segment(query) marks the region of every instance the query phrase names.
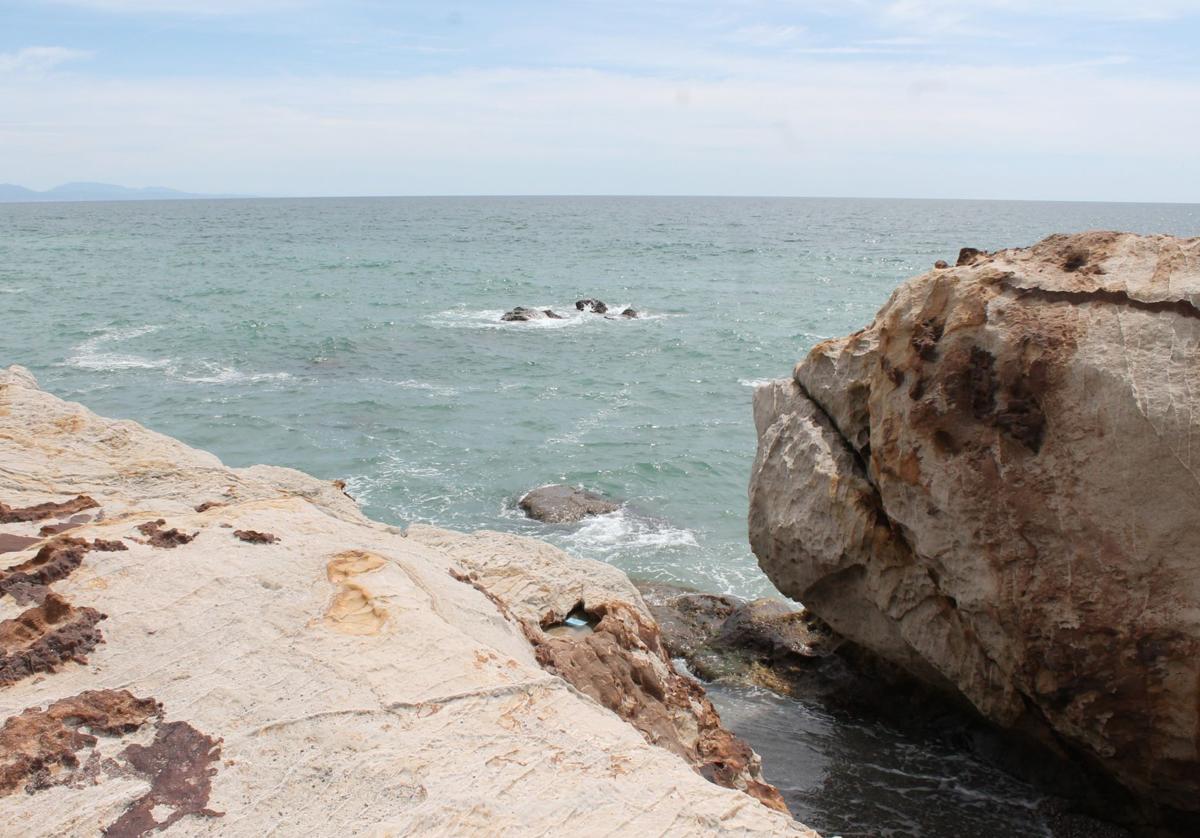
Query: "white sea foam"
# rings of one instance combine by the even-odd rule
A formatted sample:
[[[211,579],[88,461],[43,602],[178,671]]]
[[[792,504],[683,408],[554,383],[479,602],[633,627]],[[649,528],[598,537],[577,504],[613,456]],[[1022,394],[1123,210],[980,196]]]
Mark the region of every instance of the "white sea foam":
[[[67,365],[82,369],[96,371],[113,371],[129,369],[165,369],[173,363],[171,359],[150,359],[137,355],[110,351],[108,348],[111,344],[120,343],[157,331],[162,327],[153,325],[107,330],[84,341],[74,348],[73,354],[65,360]]]
[[[738,384],[746,387],[755,388],[770,383],[773,379],[739,379]]]
[[[205,384],[256,383],[270,381],[290,380],[293,376],[286,372],[262,373],[248,373],[231,367],[209,362],[202,362],[185,371],[178,365],[173,364],[166,367],[166,374],[170,377],[183,382]]]
[[[412,379],[398,380],[374,377],[358,378],[359,383],[371,385],[380,385],[402,389],[407,389],[425,391],[435,395],[446,397],[457,395],[460,390],[450,386]]]
[[[695,534],[690,530],[636,515],[623,508],[611,513],[587,518],[575,532],[563,536],[562,540],[571,546],[583,551],[610,552],[618,550],[684,547],[699,547]]]

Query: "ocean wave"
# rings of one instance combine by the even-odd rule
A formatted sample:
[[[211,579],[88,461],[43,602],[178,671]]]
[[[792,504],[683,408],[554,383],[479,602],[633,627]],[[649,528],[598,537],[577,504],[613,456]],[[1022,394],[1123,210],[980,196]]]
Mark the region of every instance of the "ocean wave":
[[[16,294],[25,293],[25,288],[8,287],[0,287],[0,293]]]
[[[773,380],[771,379],[746,379],[738,379],[738,384],[745,387],[756,388],[763,385],[768,384]]]
[[[131,369],[163,369],[168,367],[174,362],[171,358],[151,359],[137,355],[111,351],[106,348],[111,344],[123,342],[161,330],[161,326],[146,325],[144,326],[109,329],[91,337],[74,347],[73,353],[64,361],[66,365],[90,371],[115,371]]]
[[[186,383],[209,384],[254,383],[289,380],[294,377],[288,372],[258,373],[248,373],[231,367],[209,362],[202,362],[185,371],[178,365],[173,364],[166,367],[166,373],[169,377]]]
[[[623,508],[611,513],[587,518],[576,531],[562,536],[562,541],[582,552],[609,553],[634,549],[695,548],[699,546],[695,534],[690,530],[674,526],[666,522],[641,516]]]

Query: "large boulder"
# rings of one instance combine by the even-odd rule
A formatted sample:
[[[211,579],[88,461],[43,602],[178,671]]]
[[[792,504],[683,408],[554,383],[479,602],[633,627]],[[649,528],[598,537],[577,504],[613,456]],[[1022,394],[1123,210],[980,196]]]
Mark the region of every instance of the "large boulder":
[[[0,369],[0,534],[0,669],[0,835],[269,834],[470,835],[587,834],[616,824],[633,834],[811,834],[781,812],[778,792],[762,781],[755,754],[723,728],[702,690],[673,676],[657,645],[657,627],[630,582],[612,566],[573,558],[539,541],[491,533],[461,534],[417,526],[405,532],[366,519],[338,485],[281,467],[226,468],[214,457],[129,422],[108,420],[40,391],[27,372]],[[604,618],[579,639],[553,637],[554,623],[579,604]],[[50,523],[70,530],[41,535]]]
[[[754,394],[759,446],[750,487],[750,537],[761,566],[779,588],[826,620],[835,631],[891,661],[928,684],[965,698],[982,716],[1104,771],[1143,798],[1177,811],[1200,812],[1200,444],[1200,337],[1200,240],[1112,233],[1050,237],[1032,248],[989,253],[965,249],[957,264],[910,280],[897,289],[870,326],[854,335],[818,344],[789,379],[763,385]]]

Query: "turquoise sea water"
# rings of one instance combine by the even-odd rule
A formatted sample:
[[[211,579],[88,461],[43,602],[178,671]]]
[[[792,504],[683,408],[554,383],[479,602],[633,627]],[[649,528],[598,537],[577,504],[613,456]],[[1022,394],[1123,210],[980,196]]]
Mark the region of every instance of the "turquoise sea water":
[[[634,575],[749,596],[770,591],[745,543],[746,485],[755,444],[749,404],[754,381],[784,376],[815,341],[863,327],[898,282],[967,245],[989,248],[1030,243],[1051,232],[1101,228],[1200,234],[1200,206],[808,199],[602,198],[401,198],[0,205],[0,363],[24,363],[49,390],[110,416],[127,417],[215,453],[232,466],[267,462],[346,481],[372,517],[397,524],[420,520],[468,530],[483,527],[541,535],[578,554],[610,561]],[[625,511],[575,527],[548,527],[523,520],[513,503],[528,488],[562,480],[626,500]],[[552,308],[572,316],[562,321],[502,324],[499,315],[517,304]],[[637,321],[610,320],[573,310],[581,296],[644,312]]]
[[[264,461],[346,481],[371,517],[396,524],[424,521],[462,529],[490,528],[538,535],[574,553],[615,563],[632,575],[745,596],[770,592],[746,544],[746,486],[756,444],[749,403],[754,381],[785,376],[815,341],[865,326],[897,283],[968,245],[990,249],[1031,243],[1050,233],[1101,228],[1199,235],[1200,206],[865,200],[650,198],[429,198],[0,205],[0,363],[28,365],[46,389],[105,415],[130,418],[243,466]],[[712,691],[725,719],[764,754],[766,778],[779,784],[795,814],[827,835],[941,838],[1048,834],[1036,793],[965,754],[816,706],[733,688]],[[551,527],[527,521],[514,511],[522,492],[548,482],[573,482],[626,501],[622,511],[575,526]],[[576,313],[572,303],[585,296],[644,312],[633,322]],[[568,319],[509,325],[498,317],[514,305],[553,307]]]

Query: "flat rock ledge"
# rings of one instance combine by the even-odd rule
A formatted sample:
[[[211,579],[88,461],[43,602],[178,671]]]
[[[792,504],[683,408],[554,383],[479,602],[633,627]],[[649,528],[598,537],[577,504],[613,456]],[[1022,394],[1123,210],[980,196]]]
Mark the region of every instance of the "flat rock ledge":
[[[983,717],[1115,780],[1157,809],[1149,818],[1195,825],[1200,806],[1200,536],[1200,381],[1200,240],[1096,232],[1049,238],[1033,247],[992,253],[966,248],[954,267],[945,266],[901,284],[867,329],[817,345],[788,379],[758,387],[754,405],[759,444],[750,487],[750,537],[760,564],[781,591],[802,602],[843,636],[895,663],[923,682],[967,700]]]
[[[41,391],[29,372],[14,366],[0,376],[0,834],[143,836],[163,829],[177,834],[456,835],[594,834],[599,829],[635,834],[816,836],[784,814],[778,792],[762,780],[757,756],[724,729],[700,687],[672,671],[653,619],[625,576],[611,566],[577,559],[536,540],[483,532],[468,535],[414,525],[406,532],[367,520],[337,485],[274,466],[228,469],[213,456],[128,422],[107,420]]]

